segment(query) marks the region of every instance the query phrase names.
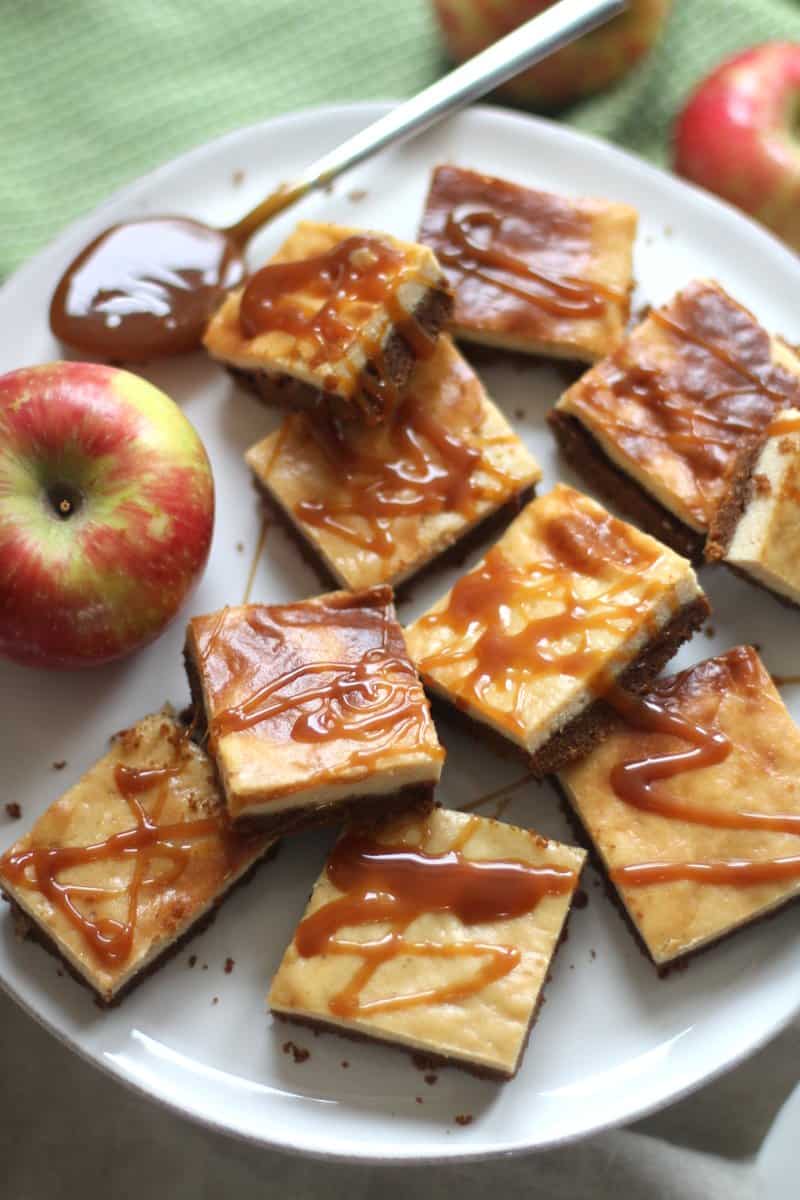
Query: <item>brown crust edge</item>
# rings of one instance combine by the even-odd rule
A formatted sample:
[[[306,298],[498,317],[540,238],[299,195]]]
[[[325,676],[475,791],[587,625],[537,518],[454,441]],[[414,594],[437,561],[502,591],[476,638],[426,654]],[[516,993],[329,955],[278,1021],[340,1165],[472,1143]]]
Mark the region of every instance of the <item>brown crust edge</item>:
[[[622,917],[642,954],[656,971],[660,979],[665,979],[675,972],[685,970],[694,959],[733,937],[744,929],[755,926],[779,915],[789,906],[800,902],[800,893],[788,898],[773,909],[751,919],[741,926],[724,932],[696,948],[683,953],[663,963],[656,962],[611,879],[591,836],[587,830],[558,777],[554,775],[550,780],[560,800],[560,806],[575,838],[587,852],[589,861],[601,878],[605,894]]]
[[[229,373],[268,405],[295,410],[317,411],[324,408],[337,420],[366,419],[369,424],[383,420],[384,413],[375,407],[375,403],[359,382],[352,399],[348,400],[303,382],[286,373],[271,373],[264,370],[228,366]],[[385,370],[394,387],[402,392],[408,383],[417,359],[413,349],[397,328],[389,336],[383,351]],[[428,336],[435,338],[449,321],[453,307],[453,295],[442,288],[430,288],[413,313],[413,317]],[[375,376],[374,366],[368,363],[361,375]]]
[[[702,563],[705,537],[689,527],[641,488],[635,480],[612,462],[592,435],[576,418],[556,408],[549,412],[547,419],[566,460],[579,475],[640,527],[698,565]]]
[[[134,976],[109,999],[98,992],[88,979],[65,958],[55,940],[42,926],[23,910],[13,897],[4,892],[3,896],[9,904],[18,936],[36,943],[59,961],[69,975],[93,995],[97,1006],[105,1010],[116,1007],[127,995],[179,954],[192,939],[209,928],[216,918],[219,910],[228,897],[251,880],[259,866],[273,858],[277,852],[280,844],[277,840],[269,846],[228,889],[217,897],[208,911],[191,924],[175,941],[161,951],[154,960]]]
[[[545,992],[551,977],[553,963],[561,947],[568,939],[568,926],[573,910],[573,902],[580,880],[580,872],[555,947],[547,965],[546,975],[539,992],[528,1023],[514,1069],[511,1073],[471,1063],[456,1057],[443,1055],[427,1051],[419,1051],[387,1038],[357,1030],[349,1030],[324,1020],[305,1016],[299,1016],[273,1009],[269,1009],[273,1016],[283,1022],[312,1029],[316,1033],[333,1033],[349,1041],[382,1045],[406,1054],[420,1070],[435,1070],[447,1067],[453,1067],[475,1077],[501,1083],[509,1082],[516,1076],[524,1059],[533,1029],[538,1020],[545,1001]]]
[[[396,601],[402,603],[410,598],[411,589],[435,569],[445,566],[460,566],[471,553],[502,532],[536,494],[536,484],[524,488],[495,509],[490,511],[453,542],[425,562],[415,571],[396,584],[390,579],[377,581],[393,587]],[[274,517],[297,548],[303,561],[312,569],[323,587],[351,588],[333,574],[313,543],[290,517],[272,493],[253,475],[254,486],[270,516]]]
[[[414,812],[425,816],[434,806],[435,783],[421,783],[409,785],[382,796],[345,796],[340,800],[306,809],[291,810],[273,817],[243,817],[232,822],[233,829],[243,832],[256,832],[276,836],[337,823],[349,819],[357,819],[362,823],[376,822],[407,812]],[[199,675],[187,636],[184,648],[184,664],[191,692],[196,736],[200,741],[204,741],[207,731],[207,717]],[[224,792],[214,756],[210,755],[220,788]]]
[[[611,729],[615,719],[614,711],[601,699],[595,700],[557,732],[532,755],[489,726],[475,720],[451,701],[433,692],[431,698],[437,714],[443,713],[446,719],[454,716],[474,734],[477,730],[487,743],[506,756],[510,753],[525,760],[533,778],[541,778],[588,754]],[[619,676],[619,685],[636,694],[644,691],[678,650],[708,618],[710,607],[705,595],[700,595],[679,610],[671,620]]]
[[[425,817],[434,807],[435,783],[409,785],[384,795],[358,796],[347,796],[339,800],[305,809],[293,810],[272,816],[245,816],[236,820],[232,826],[238,831],[250,831],[277,836],[352,820],[363,826],[381,822],[389,818],[409,813],[415,813]]]
[[[753,474],[756,463],[766,439],[766,435],[750,440],[737,457],[725,494],[711,521],[705,549],[705,559],[709,562],[716,562],[723,559],[746,507],[752,498],[754,486]]]

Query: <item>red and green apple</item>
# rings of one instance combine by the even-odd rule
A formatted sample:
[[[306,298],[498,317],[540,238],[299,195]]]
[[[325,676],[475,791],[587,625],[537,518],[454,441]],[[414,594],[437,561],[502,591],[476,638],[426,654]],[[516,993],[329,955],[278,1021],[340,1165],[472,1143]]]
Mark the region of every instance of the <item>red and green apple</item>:
[[[630,0],[627,10],[599,29],[583,37],[516,77],[500,89],[500,93],[519,104],[535,107],[556,107],[605,89],[624,75],[647,53],[660,34],[671,5],[671,0]],[[550,6],[555,0],[432,0],[449,56],[460,62],[472,56]]]
[[[680,115],[675,131],[675,169],[682,175],[729,201],[762,222],[795,249],[800,250],[800,43],[775,42],[757,46],[726,61],[699,85]]]
[[[176,613],[206,564],[213,530],[214,488],[210,464],[198,434],[174,402],[144,379],[110,366],[75,362],[59,362],[17,370],[0,377],[0,654],[22,663],[54,667],[94,665],[116,659],[153,640]]]

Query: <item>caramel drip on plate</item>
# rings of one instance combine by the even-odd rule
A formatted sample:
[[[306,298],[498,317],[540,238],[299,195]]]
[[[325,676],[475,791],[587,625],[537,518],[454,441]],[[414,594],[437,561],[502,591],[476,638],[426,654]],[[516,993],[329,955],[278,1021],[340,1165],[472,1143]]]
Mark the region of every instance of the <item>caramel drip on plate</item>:
[[[535,867],[517,860],[485,861],[467,859],[461,852],[478,819],[472,818],[451,850],[434,855],[414,847],[380,844],[361,831],[345,835],[334,849],[326,869],[329,880],[343,895],[318,909],[299,924],[294,943],[301,957],[335,954],[359,957],[362,961],[345,987],[328,1002],[332,1013],[345,1017],[400,1010],[424,1004],[440,1004],[467,998],[509,973],[521,959],[517,947],[473,942],[432,943],[407,939],[405,933],[414,920],[427,914],[450,912],[467,926],[518,917],[530,913],[544,896],[569,894],[577,882],[574,870],[556,867]],[[361,995],[380,966],[398,956],[475,959],[478,967],[468,979],[411,993],[364,1000]],[[389,931],[364,942],[336,936],[340,930],[375,923],[389,923]]]
[[[452,644],[424,658],[419,665],[422,673],[432,673],[459,663],[469,664],[466,674],[448,688],[463,700],[481,704],[508,725],[524,733],[525,723],[515,713],[527,683],[546,675],[566,675],[595,684],[610,669],[607,651],[597,647],[597,633],[614,632],[623,641],[650,606],[661,585],[646,576],[658,559],[657,549],[630,541],[625,524],[605,513],[598,517],[576,506],[546,523],[542,533],[546,554],[533,566],[522,568],[507,560],[498,546],[492,548],[479,566],[456,582],[443,609],[430,612],[420,620],[428,628],[447,627],[455,636]],[[601,580],[607,576],[607,587],[587,601],[579,592],[578,583],[588,577]],[[489,688],[501,685],[514,696],[508,711],[497,709],[488,696]],[[531,618],[514,631],[509,622],[530,604],[552,614]],[[609,565],[614,566],[614,578],[610,578]]]
[[[562,275],[538,270],[503,244],[504,217],[488,209],[459,208],[448,213],[444,230],[445,245],[437,248],[437,256],[444,267],[454,268],[463,276],[474,278],[499,290],[507,292],[554,317],[583,319],[604,315],[608,302],[623,303],[627,300],[622,292],[595,282],[574,277],[566,271]]]
[[[97,959],[107,967],[117,967],[129,958],[135,937],[139,898],[143,889],[150,886],[165,888],[176,882],[187,865],[192,847],[198,840],[223,833],[218,819],[213,817],[164,825],[158,823],[168,795],[168,781],[180,771],[180,762],[166,766],[150,768],[136,768],[118,763],[114,775],[117,789],[127,802],[134,820],[133,827],[112,835],[103,841],[86,846],[38,847],[6,854],[2,860],[3,875],[13,884],[37,889],[79,932]],[[101,888],[63,882],[59,877],[63,871],[93,863],[132,860],[134,869],[126,889]],[[123,921],[93,916],[92,902],[118,895],[127,891],[127,915]],[[147,869],[152,858],[167,860],[167,869],[148,876]],[[158,792],[149,812],[138,797],[156,788]],[[78,901],[87,902],[90,911],[82,911]]]
[[[332,423],[309,422],[308,427],[337,478],[326,500],[303,500],[295,506],[295,515],[307,525],[324,530],[387,559],[396,549],[394,522],[401,517],[422,517],[442,512],[454,512],[472,520],[481,501],[503,498],[509,486],[509,474],[493,466],[479,447],[471,445],[464,434],[480,425],[482,414],[480,404],[461,394],[441,415],[430,412],[430,401],[423,394],[409,393],[380,431],[382,440],[372,448],[351,440],[346,429]],[[450,415],[459,429],[450,428]],[[489,443],[508,442],[505,437]]]
[[[477,812],[492,805],[491,817],[496,820],[500,820],[511,802],[514,793],[534,782],[534,777],[528,772],[522,776],[487,793],[483,794],[461,806],[461,811],[470,812]]]
[[[346,360],[346,352],[360,334],[358,320],[363,321],[380,306],[386,310],[392,328],[409,343],[417,359],[431,356],[436,342],[400,304],[396,292],[408,270],[406,257],[400,249],[377,237],[354,234],[325,252],[302,260],[267,264],[250,278],[241,297],[239,320],[242,336],[250,340],[266,333],[281,332],[312,345],[311,356],[303,362],[308,369],[325,364],[342,366],[352,385],[356,377],[378,411],[393,408],[400,398],[384,355],[386,329],[382,327],[371,340],[360,336],[361,347],[373,370],[361,371]],[[339,380],[333,371],[325,381],[325,390],[337,391]],[[313,311],[301,302],[300,296],[318,303]]]
[[[629,725],[641,731],[678,738],[689,745],[690,749],[670,749],[613,765],[609,780],[617,797],[634,808],[669,818],[720,829],[753,830],[800,835],[800,814],[761,813],[744,810],[722,810],[684,802],[659,790],[657,782],[678,778],[684,773],[722,763],[732,753],[732,744],[724,733],[684,718],[678,710],[682,693],[692,669],[658,685],[649,696],[635,697],[613,685],[604,696]],[[615,868],[610,874],[615,883],[633,886],[675,881],[681,879],[740,886],[800,877],[800,856],[776,860],[693,863],[644,863]],[[727,655],[733,674],[749,688],[758,688],[757,664],[749,648],[742,648]]]

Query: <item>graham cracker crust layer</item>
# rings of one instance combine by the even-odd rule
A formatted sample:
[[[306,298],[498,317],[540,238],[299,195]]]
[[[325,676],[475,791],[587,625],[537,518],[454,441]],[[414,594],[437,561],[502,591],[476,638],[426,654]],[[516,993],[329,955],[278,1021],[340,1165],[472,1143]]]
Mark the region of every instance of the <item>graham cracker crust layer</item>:
[[[705,536],[692,529],[642,489],[635,480],[610,460],[592,434],[574,417],[557,409],[552,409],[547,418],[566,460],[578,474],[642,529],[654,536],[697,565],[703,562]]]
[[[250,389],[267,405],[313,411],[324,409],[338,420],[345,421],[364,417],[369,423],[378,423],[386,415],[360,380],[351,400],[312,386],[284,373],[275,373],[265,370],[227,366],[231,375]],[[399,330],[393,330],[387,339],[382,355],[384,371],[391,384],[400,394],[406,388],[416,361],[415,351]],[[414,311],[413,318],[429,337],[436,337],[449,320],[453,307],[453,296],[448,290],[430,289]],[[373,365],[368,363],[361,378],[376,378],[377,374]]]
[[[507,756],[510,752],[524,760],[533,777],[541,778],[586,755],[612,728],[615,718],[614,710],[601,699],[595,700],[561,729],[555,733],[531,756],[522,748],[483,722],[476,721],[449,699],[435,693],[432,697],[437,713],[442,712],[448,717],[453,717],[474,735],[476,731],[492,747]],[[645,647],[618,678],[619,685],[633,693],[644,692],[680,647],[708,618],[710,608],[706,596],[699,596],[680,610]]]

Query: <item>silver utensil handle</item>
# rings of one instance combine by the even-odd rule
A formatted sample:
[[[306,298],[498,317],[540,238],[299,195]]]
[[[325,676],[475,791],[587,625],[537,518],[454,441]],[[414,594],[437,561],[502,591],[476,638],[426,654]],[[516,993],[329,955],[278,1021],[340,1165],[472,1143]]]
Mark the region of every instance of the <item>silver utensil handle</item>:
[[[522,71],[622,12],[627,6],[627,0],[561,0],[367,127],[309,166],[296,181],[304,190],[311,190],[326,184],[341,173],[388,145],[398,143],[428,128],[447,114],[464,107]]]

